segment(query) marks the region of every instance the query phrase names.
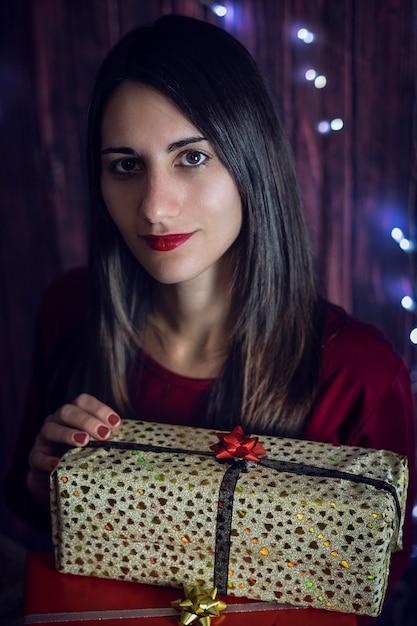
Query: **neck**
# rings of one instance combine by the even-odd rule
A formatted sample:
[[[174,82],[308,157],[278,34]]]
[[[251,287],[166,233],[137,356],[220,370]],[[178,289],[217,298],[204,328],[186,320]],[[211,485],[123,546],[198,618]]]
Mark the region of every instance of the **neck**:
[[[156,285],[153,298],[152,308],[148,316],[144,336],[143,347],[153,358],[172,371],[193,378],[212,378],[218,375],[227,357],[229,345],[231,298],[229,281],[219,280],[214,284]]]

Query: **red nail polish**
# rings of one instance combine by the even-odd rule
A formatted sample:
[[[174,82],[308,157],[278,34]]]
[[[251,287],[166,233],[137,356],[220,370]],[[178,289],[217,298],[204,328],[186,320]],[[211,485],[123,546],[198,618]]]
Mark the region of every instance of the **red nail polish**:
[[[107,426],[101,425],[103,426],[98,427],[97,432],[99,436],[103,438],[108,436],[110,432],[110,430]]]
[[[79,444],[82,445],[83,445],[86,443],[87,439],[87,434],[85,433],[83,433],[79,432],[81,433],[76,433],[74,436],[74,441]]]
[[[58,460],[54,459],[50,462],[50,467],[52,471],[58,464]]]
[[[108,422],[112,425],[110,426],[115,426],[119,424],[120,422],[120,418],[115,414],[110,414],[107,419],[108,419]]]

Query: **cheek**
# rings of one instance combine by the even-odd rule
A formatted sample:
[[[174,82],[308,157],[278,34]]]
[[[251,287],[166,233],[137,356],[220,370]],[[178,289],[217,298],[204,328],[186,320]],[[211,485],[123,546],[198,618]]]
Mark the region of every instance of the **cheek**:
[[[115,189],[113,185],[108,185],[104,182],[102,182],[101,189],[103,200],[109,214],[119,230],[123,230],[123,227],[126,227],[131,220],[133,212],[132,209],[132,203],[131,198],[129,201],[129,194],[125,193],[125,191],[119,189]]]
[[[233,182],[228,185],[221,190],[218,195],[217,202],[219,218],[223,222],[225,231],[229,231],[231,235],[240,231],[242,224],[242,204],[240,196]]]
[[[230,223],[242,222],[242,202],[236,184],[229,174],[224,174],[213,179],[209,185],[204,190],[200,190],[200,198],[206,198],[209,210],[224,220],[230,221]]]

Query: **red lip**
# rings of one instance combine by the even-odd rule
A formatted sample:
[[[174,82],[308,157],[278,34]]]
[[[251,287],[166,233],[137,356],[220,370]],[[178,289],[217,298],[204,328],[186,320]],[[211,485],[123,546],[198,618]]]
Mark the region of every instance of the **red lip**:
[[[179,233],[181,234],[159,235],[150,235],[142,236],[148,246],[152,249],[156,251],[161,252],[170,251],[175,249],[185,243],[194,233]]]

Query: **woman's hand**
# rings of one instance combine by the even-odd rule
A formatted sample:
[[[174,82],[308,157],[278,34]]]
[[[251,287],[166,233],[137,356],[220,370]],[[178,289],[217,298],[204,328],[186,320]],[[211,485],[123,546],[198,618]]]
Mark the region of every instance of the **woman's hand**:
[[[121,420],[114,410],[94,397],[88,394],[81,394],[70,404],[65,404],[53,414],[47,417],[36,439],[29,457],[28,487],[33,496],[39,501],[47,504],[49,500],[49,475],[52,469],[57,465],[59,458],[67,448],[78,446],[83,447],[88,443],[91,437],[98,440],[108,440],[112,430],[120,425]]]

